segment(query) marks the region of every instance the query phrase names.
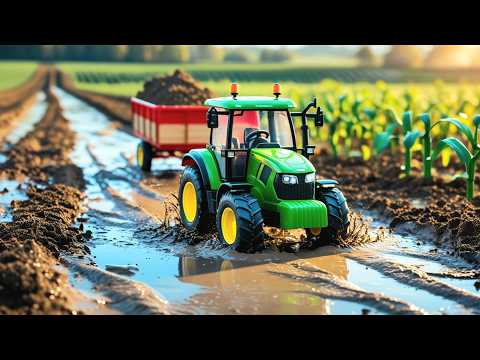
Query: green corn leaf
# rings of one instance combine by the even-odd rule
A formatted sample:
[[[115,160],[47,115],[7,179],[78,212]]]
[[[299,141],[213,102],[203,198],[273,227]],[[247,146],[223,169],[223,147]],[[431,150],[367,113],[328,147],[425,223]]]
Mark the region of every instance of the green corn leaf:
[[[404,134],[407,134],[412,128],[412,118],[413,116],[412,111],[407,111],[403,113],[402,120],[402,125]]]
[[[366,108],[363,110],[366,116],[371,120],[373,120],[375,118],[377,113],[373,110],[368,108]]]
[[[391,134],[386,131],[381,133],[380,133],[375,136],[373,147],[376,154],[381,154],[389,145],[393,137]]]
[[[397,124],[389,124],[386,129],[385,131],[390,135],[392,135],[395,130],[398,126]]]
[[[432,158],[433,160],[437,159],[439,155],[444,149],[449,148],[455,151],[457,155],[461,160],[466,167],[467,167],[469,163],[472,158],[472,154],[470,152],[465,146],[465,145],[456,138],[451,137],[442,140],[438,143],[434,150],[432,154]]]
[[[324,101],[326,105],[328,111],[333,114],[335,110],[335,109],[332,103],[329,99],[329,98],[325,96],[324,99]]]
[[[401,126],[402,124],[398,117],[396,113],[392,108],[389,108],[385,110],[385,114],[390,122],[393,122]]]
[[[456,119],[452,118],[446,118],[448,119],[444,119],[440,120],[440,123],[447,123],[452,124],[457,127],[460,132],[466,137],[470,144],[474,144],[474,136],[472,132],[468,126]]]
[[[423,135],[420,131],[416,130],[414,131],[410,131],[406,134],[404,139],[403,142],[404,146],[408,149],[412,148],[415,143],[417,139]]]
[[[480,150],[479,150],[474,154],[476,155],[473,155],[472,159],[473,161],[477,161],[480,157]]]
[[[468,178],[468,174],[467,172],[463,172],[463,173],[456,174],[454,175],[452,180],[460,179],[464,179],[467,180]]]
[[[361,101],[357,99],[356,98],[352,106],[352,112],[355,117],[359,122],[360,120],[360,115],[358,110],[360,105],[361,105]]]
[[[431,129],[431,121],[430,114],[426,113],[424,113],[420,115],[419,118],[424,124],[425,126],[425,130],[428,131]]]
[[[479,127],[480,125],[480,115],[475,115],[473,118],[473,122],[475,126],[475,127]]]

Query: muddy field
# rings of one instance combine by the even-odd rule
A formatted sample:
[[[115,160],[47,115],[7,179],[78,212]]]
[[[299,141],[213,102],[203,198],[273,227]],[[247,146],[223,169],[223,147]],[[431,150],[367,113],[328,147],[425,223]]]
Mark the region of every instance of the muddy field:
[[[51,85],[36,90],[41,93],[14,123],[30,126],[12,126],[3,143],[0,195],[0,313],[31,314],[330,314],[480,314],[478,258],[478,198],[470,205],[463,201],[463,184],[440,179],[429,185],[414,179],[400,179],[397,161],[387,156],[374,162],[365,163],[360,160],[338,161],[321,154],[314,161],[321,176],[339,178],[353,213],[350,235],[340,246],[325,246],[312,250],[302,248],[302,233],[280,233],[270,230],[265,248],[252,254],[239,253],[222,246],[213,235],[203,239],[193,236],[179,226],[171,209],[179,180],[180,160],[173,158],[155,160],[152,174],[142,174],[134,165],[134,152],[138,141],[129,131],[130,111],[127,100],[76,90],[64,75],[47,71],[45,83]]]

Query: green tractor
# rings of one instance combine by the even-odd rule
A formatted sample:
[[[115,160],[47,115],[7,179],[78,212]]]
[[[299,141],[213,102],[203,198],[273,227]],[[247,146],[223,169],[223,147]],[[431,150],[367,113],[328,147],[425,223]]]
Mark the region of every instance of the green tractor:
[[[316,180],[315,168],[308,159],[314,152],[316,146],[308,144],[308,119],[313,119],[316,126],[323,126],[323,112],[313,99],[302,112],[290,112],[296,105],[292,100],[280,97],[280,85],[274,84],[274,97],[256,97],[238,96],[237,84],[232,84],[231,97],[209,99],[205,103],[209,108],[207,115],[207,125],[211,129],[209,144],[203,149],[194,149],[185,154],[181,164],[185,166],[180,182],[178,196],[181,221],[187,229],[203,233],[212,232],[215,223],[219,237],[223,242],[239,251],[250,251],[263,247],[264,236],[263,225],[284,229],[305,229],[309,246],[313,247],[334,242],[345,235],[349,224],[347,203],[335,180]],[[301,117],[301,128],[302,146],[298,147],[293,117]],[[308,113],[311,108],[316,108],[316,112]]]

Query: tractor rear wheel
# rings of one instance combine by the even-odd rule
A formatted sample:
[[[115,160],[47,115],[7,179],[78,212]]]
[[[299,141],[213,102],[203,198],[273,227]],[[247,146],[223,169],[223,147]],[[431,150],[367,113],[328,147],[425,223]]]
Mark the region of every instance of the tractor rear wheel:
[[[146,172],[150,172],[151,170],[152,161],[153,157],[153,150],[152,146],[148,143],[144,141],[138,144],[137,149],[136,157],[137,159],[137,164],[142,170]]]
[[[346,236],[349,224],[349,219],[348,215],[349,209],[345,198],[341,191],[337,188],[328,188],[324,189],[321,189],[319,194],[316,195],[317,200],[321,201],[327,206],[328,220],[328,227],[319,229],[306,229],[307,239],[306,247],[314,249],[322,245],[333,244],[338,244],[340,239]]]
[[[181,177],[178,194],[178,200],[181,220],[184,226],[189,230],[196,231],[203,234],[211,231],[213,224],[213,216],[209,215],[207,201],[201,176],[198,170],[191,166],[187,166],[184,170]]]
[[[254,197],[247,193],[235,194],[227,192],[222,197],[219,203],[216,219],[216,223],[219,237],[221,241],[239,251],[244,252],[252,252],[263,246],[264,241],[263,220],[262,212],[259,203]]]

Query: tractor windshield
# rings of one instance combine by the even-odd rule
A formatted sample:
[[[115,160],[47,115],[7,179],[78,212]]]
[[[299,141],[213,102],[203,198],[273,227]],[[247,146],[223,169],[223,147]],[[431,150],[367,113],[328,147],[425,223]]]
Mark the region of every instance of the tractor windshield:
[[[285,148],[293,148],[294,144],[290,121],[287,111],[276,111],[266,110],[262,111],[250,110],[235,112],[232,134],[232,148],[247,148],[257,147],[259,143],[272,144]],[[258,130],[263,131],[263,133],[253,133]],[[264,134],[268,132],[268,137]]]

